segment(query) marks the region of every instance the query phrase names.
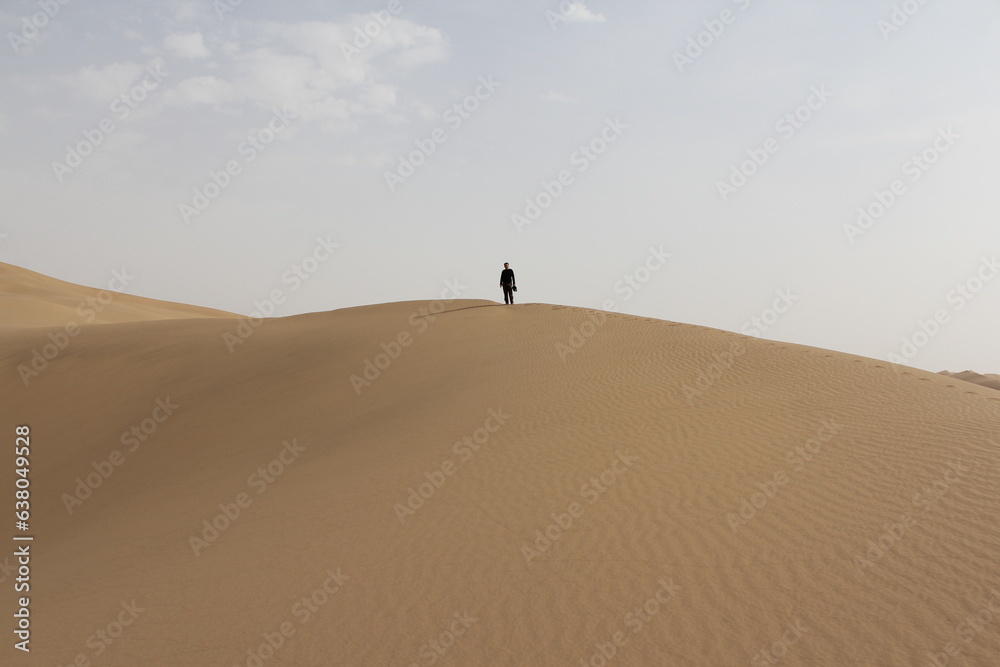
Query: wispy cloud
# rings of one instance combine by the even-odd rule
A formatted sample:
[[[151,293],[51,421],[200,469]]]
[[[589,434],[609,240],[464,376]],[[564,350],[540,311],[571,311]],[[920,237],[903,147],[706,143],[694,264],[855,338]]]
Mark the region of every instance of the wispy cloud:
[[[563,14],[568,22],[605,22],[607,18],[603,15],[592,11],[582,2],[571,2],[568,9]]]
[[[199,31],[194,33],[180,34],[175,33],[167,35],[164,41],[164,45],[167,50],[173,54],[186,59],[198,59],[210,57],[211,53],[205,45],[203,36]]]
[[[88,97],[102,101],[106,101],[120,95],[125,88],[136,79],[143,70],[145,65],[133,62],[119,62],[100,67],[90,65],[68,75],[55,75],[55,80],[68,86]]]
[[[303,122],[317,121],[324,130],[337,131],[352,127],[358,116],[377,115],[392,119],[398,116],[398,86],[409,71],[450,57],[450,45],[441,31],[400,18],[395,19],[347,59],[343,48],[345,44],[354,46],[358,29],[375,15],[351,15],[345,22],[258,23],[249,27],[255,34],[268,36],[264,45],[243,52],[238,43],[229,43],[220,52],[224,57],[223,66],[183,80],[164,96],[168,103],[183,106],[206,105],[218,108],[247,102],[266,109],[276,105],[292,104]],[[201,35],[198,42],[188,39],[174,42],[173,49],[196,55]]]

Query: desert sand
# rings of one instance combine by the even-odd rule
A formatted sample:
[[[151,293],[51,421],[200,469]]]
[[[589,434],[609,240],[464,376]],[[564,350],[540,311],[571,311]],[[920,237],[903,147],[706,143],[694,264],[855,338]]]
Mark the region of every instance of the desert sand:
[[[99,292],[3,265],[0,272],[0,397],[8,456],[2,476],[12,536],[15,426],[31,426],[31,654],[14,650],[13,541],[3,554],[4,665],[709,665],[1000,665],[1000,391],[956,378],[837,352],[764,340],[686,324],[545,304],[507,306],[484,300],[392,303],[252,322],[221,312],[116,295],[99,318],[66,335],[80,303]],[[27,374],[36,350],[47,363]]]

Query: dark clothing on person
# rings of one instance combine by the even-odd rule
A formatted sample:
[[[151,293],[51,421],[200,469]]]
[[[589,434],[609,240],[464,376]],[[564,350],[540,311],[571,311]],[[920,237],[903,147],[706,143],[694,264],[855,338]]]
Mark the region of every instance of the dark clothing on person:
[[[513,288],[516,283],[513,270],[509,268],[505,268],[502,272],[500,278],[500,283],[503,289],[505,304],[514,304]]]
[[[505,300],[505,304],[514,304],[513,288],[511,284],[505,284],[501,287],[503,287],[504,296]]]

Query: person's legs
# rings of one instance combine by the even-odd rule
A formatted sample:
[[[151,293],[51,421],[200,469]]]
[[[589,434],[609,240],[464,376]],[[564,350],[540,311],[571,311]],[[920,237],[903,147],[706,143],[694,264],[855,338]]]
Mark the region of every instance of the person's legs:
[[[503,285],[503,289],[505,301],[505,304],[513,304],[513,293],[511,285]]]

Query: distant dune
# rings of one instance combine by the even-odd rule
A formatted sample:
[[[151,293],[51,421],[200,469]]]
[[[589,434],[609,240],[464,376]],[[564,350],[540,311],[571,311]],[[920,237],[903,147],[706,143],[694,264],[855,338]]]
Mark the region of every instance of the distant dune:
[[[222,317],[237,317],[237,315],[216,310],[138,297],[112,290],[90,288],[62,281],[16,266],[0,263],[0,327],[64,326],[70,323],[81,324],[95,324],[187,318]]]
[[[254,328],[230,314],[120,295],[34,375],[22,370],[94,291],[3,265],[0,400],[9,449],[2,482],[13,510],[15,425],[31,426],[31,653],[29,657],[11,648],[15,598],[9,581],[0,608],[9,628],[0,663],[15,665],[297,665],[724,666],[733,665],[997,665],[1000,654],[1000,392],[975,383],[871,359],[665,321],[544,304],[505,306],[482,300],[393,303],[269,320]]]
[[[971,371],[966,370],[958,373],[952,373],[944,370],[940,374],[963,380],[994,389],[1000,389],[1000,375],[994,374],[981,374]]]

